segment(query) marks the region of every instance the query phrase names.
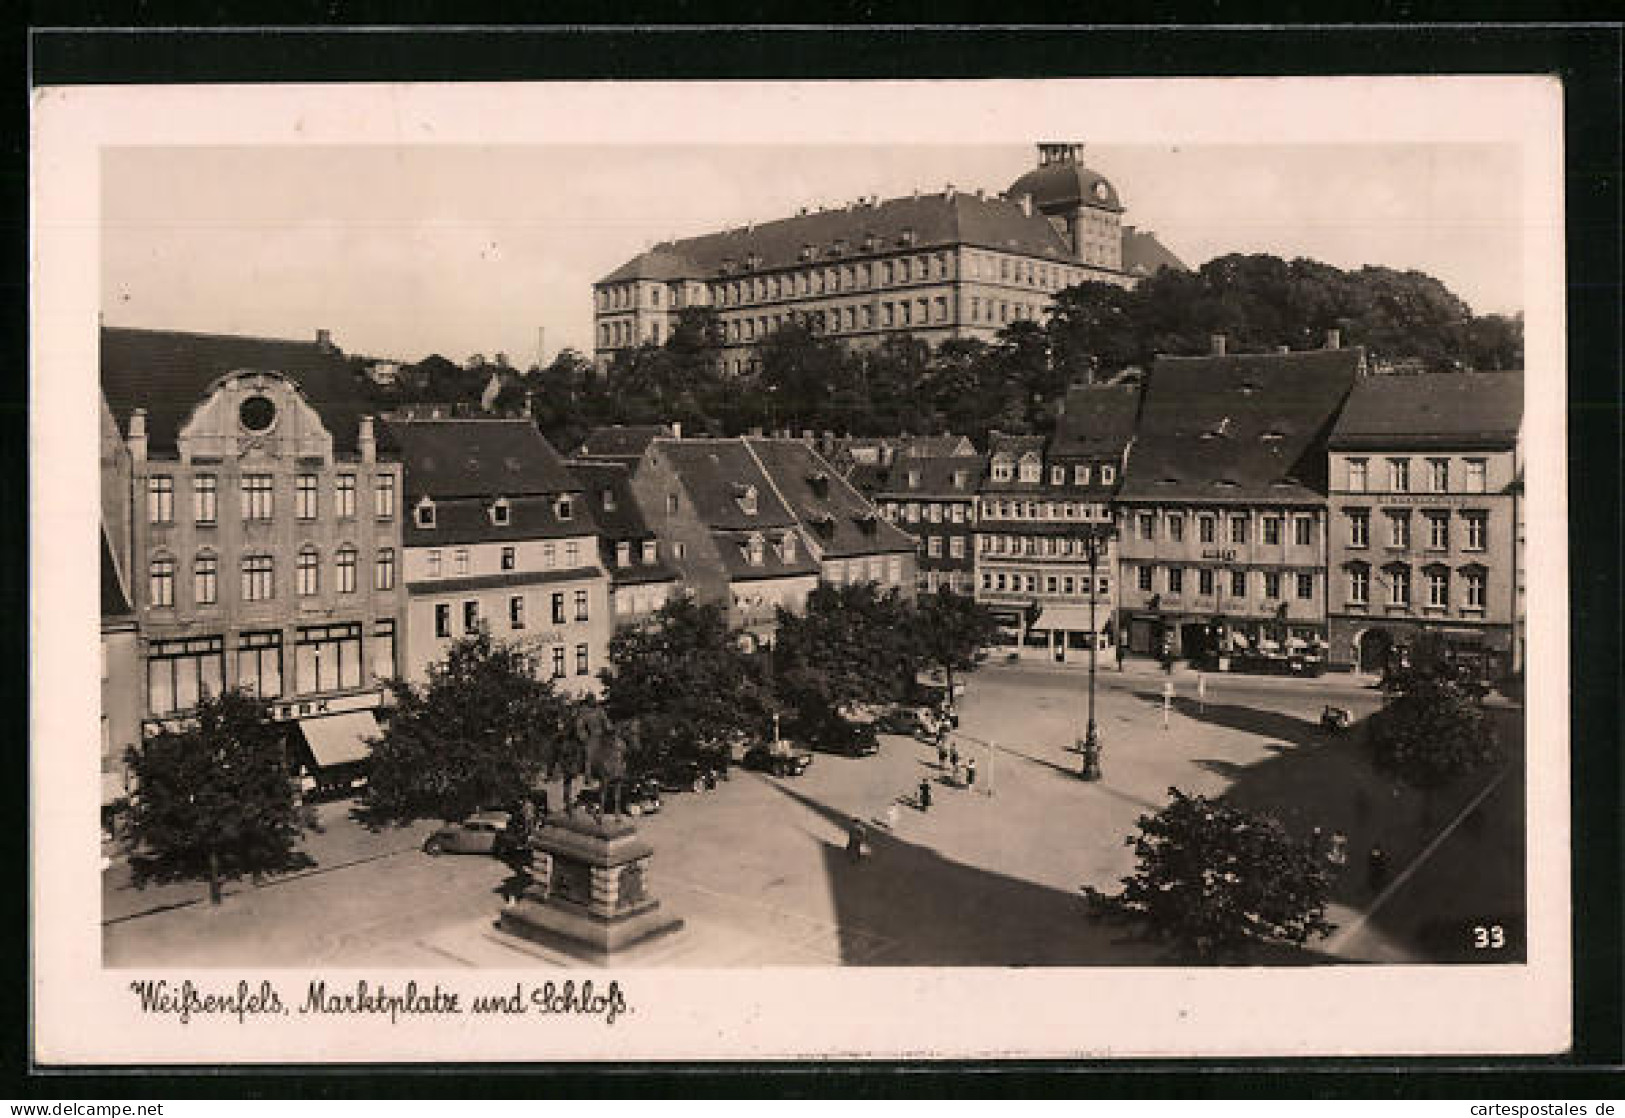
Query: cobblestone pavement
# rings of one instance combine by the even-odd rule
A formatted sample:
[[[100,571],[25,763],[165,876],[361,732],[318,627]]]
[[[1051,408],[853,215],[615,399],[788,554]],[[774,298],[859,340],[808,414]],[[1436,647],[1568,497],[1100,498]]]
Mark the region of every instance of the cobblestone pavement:
[[[669,794],[664,811],[639,823],[656,850],[650,878],[654,893],[687,923],[684,931],[637,954],[629,965],[1063,965],[1148,963],[1156,954],[1118,928],[1087,919],[1078,891],[1085,883],[1110,890],[1133,863],[1124,841],[1140,815],[1165,804],[1169,785],[1278,810],[1290,828],[1345,829],[1355,850],[1380,831],[1400,867],[1450,820],[1461,803],[1433,803],[1425,814],[1364,768],[1352,737],[1326,739],[1318,729],[1319,710],[1330,700],[1364,715],[1378,704],[1368,682],[1346,677],[1313,681],[1226,677],[1206,680],[1198,703],[1194,674],[1132,667],[1098,674],[1097,723],[1105,745],[1103,782],[1086,784],[1078,776],[1085,676],[1071,667],[991,665],[971,676],[962,709],[962,752],[978,764],[975,789],[952,784],[933,751],[907,738],[885,737],[880,755],[858,760],[820,754],[806,775],[782,780],[739,770],[713,792]],[[417,850],[422,830],[370,834],[345,817],[344,805],[327,805],[327,831],[311,843],[318,871],[258,888],[242,885],[215,911],[205,902],[145,911],[110,870],[104,948],[109,965],[409,966],[524,966],[526,956],[491,934],[507,869],[485,857],[430,858]],[[1393,960],[1415,957],[1404,930],[1370,919],[1344,947],[1348,957]],[[1343,925],[1357,919],[1376,892],[1353,873],[1340,885],[1333,918]],[[872,821],[873,856],[855,864],[845,855],[846,827],[852,817]],[[933,807],[924,813],[912,805],[922,778],[933,786]],[[1163,685],[1175,689],[1163,729]],[[884,826],[892,802],[900,801],[894,830]],[[1491,881],[1484,905],[1508,892]]]

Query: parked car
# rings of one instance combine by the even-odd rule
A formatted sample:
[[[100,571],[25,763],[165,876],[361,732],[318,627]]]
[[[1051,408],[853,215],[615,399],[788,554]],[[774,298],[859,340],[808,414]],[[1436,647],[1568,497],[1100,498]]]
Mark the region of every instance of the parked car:
[[[719,779],[727,778],[722,764],[708,760],[675,759],[667,762],[654,772],[651,776],[662,790],[673,791],[691,791],[698,792],[715,788]]]
[[[822,727],[813,744],[821,750],[854,757],[868,756],[878,752],[879,745],[875,721],[856,722],[836,717]]]
[[[921,734],[927,731],[927,722],[931,715],[930,708],[903,704],[894,706],[882,714],[876,724],[877,729],[884,733],[907,735]]]
[[[763,771],[779,776],[799,776],[811,765],[813,758],[810,753],[774,747],[768,744],[759,744],[746,751],[743,761],[745,768],[756,771]]]
[[[507,811],[481,810],[472,813],[460,821],[444,825],[428,836],[421,849],[432,856],[447,853],[489,854],[501,857],[522,849],[525,845],[524,838],[515,833],[512,817]]]
[[[646,777],[629,779],[623,783],[620,802],[626,815],[635,816],[659,812],[662,808],[661,789],[659,781]],[[583,787],[576,795],[577,806],[597,809],[601,802],[601,789],[597,787]]]

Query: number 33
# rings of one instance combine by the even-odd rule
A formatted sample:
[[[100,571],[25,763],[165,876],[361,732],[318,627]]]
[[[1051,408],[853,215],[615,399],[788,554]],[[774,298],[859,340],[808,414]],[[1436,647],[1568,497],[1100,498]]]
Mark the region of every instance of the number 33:
[[[1486,926],[1480,925],[1473,928],[1473,945],[1475,949],[1483,950],[1488,949],[1502,949],[1505,945],[1506,939],[1504,930],[1501,925]]]

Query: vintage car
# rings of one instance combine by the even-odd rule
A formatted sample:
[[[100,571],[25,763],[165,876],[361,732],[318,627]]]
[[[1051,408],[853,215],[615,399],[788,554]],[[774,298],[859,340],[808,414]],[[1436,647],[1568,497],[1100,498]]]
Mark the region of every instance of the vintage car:
[[[779,776],[797,776],[806,771],[813,761],[812,754],[791,749],[786,742],[776,744],[760,744],[748,749],[742,762],[747,769],[766,772]]]
[[[422,846],[424,852],[431,855],[447,853],[490,854],[501,857],[517,851],[525,845],[523,838],[515,833],[511,816],[507,811],[481,810],[472,813],[460,821],[444,825],[428,836]]]
[[[620,790],[622,811],[629,816],[637,816],[659,812],[662,806],[660,782],[652,778],[633,778],[623,782]],[[602,802],[600,787],[593,786],[580,789],[576,796],[577,806],[596,810]],[[612,786],[611,792],[612,798],[615,790]]]

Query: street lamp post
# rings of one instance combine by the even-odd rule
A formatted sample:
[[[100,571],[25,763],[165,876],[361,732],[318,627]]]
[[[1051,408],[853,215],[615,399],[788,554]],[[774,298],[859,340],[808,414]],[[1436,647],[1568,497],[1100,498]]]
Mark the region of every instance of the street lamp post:
[[[1088,691],[1088,717],[1085,737],[1081,750],[1083,761],[1081,776],[1086,781],[1102,780],[1100,761],[1101,748],[1096,721],[1096,679],[1098,648],[1098,630],[1096,614],[1097,567],[1100,536],[1092,529],[1084,538],[1089,568],[1089,601],[1090,635]]]

